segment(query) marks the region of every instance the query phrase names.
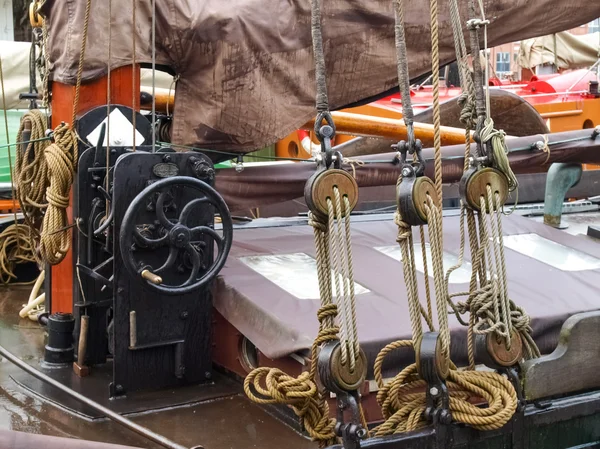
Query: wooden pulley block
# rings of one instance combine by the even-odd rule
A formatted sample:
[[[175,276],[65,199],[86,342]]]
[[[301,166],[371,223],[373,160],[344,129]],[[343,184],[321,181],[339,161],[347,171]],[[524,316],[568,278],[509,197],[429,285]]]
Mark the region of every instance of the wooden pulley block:
[[[503,207],[508,197],[509,190],[508,181],[505,175],[500,171],[490,167],[480,168],[473,167],[464,173],[459,185],[459,191],[462,199],[465,204],[476,211],[480,211],[481,207],[480,200],[483,195],[487,204],[487,186],[489,185],[494,195],[498,193],[500,197],[499,207]],[[488,210],[492,209],[489,204]]]
[[[30,3],[29,8],[29,15],[30,23],[33,28],[40,28],[44,25],[44,20],[38,12],[40,6],[38,0],[35,0]]]
[[[340,169],[327,169],[315,173],[307,182],[305,186],[305,200],[309,208],[312,212],[321,216],[329,216],[329,210],[327,201],[329,197],[333,201],[335,201],[334,188],[337,188],[342,198],[348,196],[351,212],[358,202],[358,186],[356,181],[352,175],[345,171]],[[342,210],[346,210],[344,204],[342,201]]]
[[[486,335],[486,346],[487,352],[494,362],[503,367],[508,367],[516,365],[523,357],[523,343],[520,335],[515,329],[511,333],[511,340],[510,349],[507,348],[505,338],[497,338],[496,334],[490,333]]]
[[[443,381],[448,377],[450,369],[450,362],[447,358],[443,357],[442,348],[442,341],[438,332],[426,332],[420,340],[415,340],[413,344],[415,352],[416,363],[416,367],[421,377],[429,382],[435,379]]]
[[[413,226],[418,226],[427,224],[427,214],[428,196],[430,196],[436,205],[438,201],[438,198],[435,186],[432,180],[426,176],[418,177],[413,176],[403,178],[401,182],[397,187],[397,206],[403,221]]]
[[[358,390],[366,380],[368,362],[364,351],[360,349],[354,368],[352,370],[349,361],[342,363],[342,350],[341,343],[336,340],[324,344],[321,348],[318,359],[318,370],[321,381],[325,387],[331,391],[338,392],[346,392]]]

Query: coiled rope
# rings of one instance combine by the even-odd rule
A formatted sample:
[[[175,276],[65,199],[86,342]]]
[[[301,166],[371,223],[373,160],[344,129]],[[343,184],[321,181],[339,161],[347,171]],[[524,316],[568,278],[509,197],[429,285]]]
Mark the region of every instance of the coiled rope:
[[[337,285],[336,294],[340,293],[338,270],[334,272],[335,279],[332,280],[332,260],[337,258],[337,251],[341,248],[336,248],[338,239],[329,232],[336,232],[337,228],[334,223],[333,217],[342,217],[349,209],[342,210],[339,204],[328,198],[327,204],[335,215],[328,217],[322,217],[309,212],[309,224],[313,227],[315,243],[317,271],[321,305],[317,315],[319,322],[319,333],[312,344],[310,370],[295,378],[290,376],[278,369],[264,367],[253,370],[244,380],[244,391],[252,401],[261,404],[288,404],[302,420],[304,427],[313,440],[317,441],[320,447],[326,447],[336,443],[335,425],[337,420],[329,417],[329,409],[325,394],[317,386],[317,355],[321,344],[338,339],[339,327],[334,323],[338,313],[338,305],[334,303],[333,285]],[[348,344],[342,344],[342,349],[348,354]],[[350,206],[344,201],[345,207]]]
[[[0,283],[6,285],[12,282],[12,285],[16,285],[17,277],[14,272],[16,265],[26,263],[35,263],[35,248],[29,232],[29,228],[27,225],[15,223],[7,227],[0,235]],[[21,284],[24,285],[32,283],[30,282]]]
[[[49,181],[48,166],[45,156],[45,150],[51,143],[47,140],[42,140],[45,136],[46,131],[47,117],[41,110],[35,109],[25,113],[21,119],[20,125],[17,136],[17,143],[25,140],[23,135],[26,128],[30,129],[30,141],[24,150],[18,150],[16,154],[14,172],[14,182],[17,186],[16,194],[27,224],[35,231],[39,231],[44,211],[47,207],[46,192]]]
[[[54,129],[52,143],[41,139],[45,137],[47,118],[40,110],[29,111],[23,116],[18,134],[18,141],[22,141],[22,137],[27,124],[31,129],[31,141],[24,151],[17,152],[17,160],[15,166],[15,176],[17,184],[17,195],[27,223],[30,228],[42,262],[55,265],[61,262],[69,251],[71,242],[70,229],[67,212],[70,200],[70,194],[78,159],[78,138],[74,128],[79,101],[91,6],[91,0],[87,0],[83,28],[83,36],[80,51],[71,124],[62,123]],[[47,85],[44,92],[46,99]]]
[[[46,196],[48,203],[47,209],[44,215],[40,239],[40,254],[43,260],[52,266],[61,262],[69,251],[71,242],[70,229],[67,213],[71,188],[74,178],[78,143],[76,134],[69,125],[63,123],[54,130],[54,142],[45,149],[44,154],[48,168],[49,184],[46,190]]]
[[[500,428],[510,420],[516,410],[518,402],[515,390],[507,379],[497,373],[480,371],[462,371],[451,365],[447,382],[450,396],[449,400],[450,408],[454,420],[468,425],[479,430],[492,430]],[[382,366],[385,359],[394,350],[413,347],[412,340],[394,342],[388,345],[377,356],[374,367],[375,378],[379,388],[377,397],[385,422],[373,430],[376,437],[416,430],[430,424],[422,417],[426,407],[426,395],[424,391],[428,384],[418,376],[416,364],[409,365],[387,384],[383,383]],[[473,397],[483,399],[488,404],[483,407],[472,402]]]
[[[17,138],[20,142],[27,125],[31,128],[31,141],[23,152],[18,150],[15,167],[15,175],[18,199],[35,242],[39,247],[39,254],[43,262],[54,266],[62,261],[70,248],[70,238],[67,211],[71,186],[74,178],[78,143],[76,135],[69,125],[62,123],[55,129],[53,141],[38,141],[45,135],[46,115],[38,110],[30,110],[22,118]]]
[[[33,246],[28,227],[18,223],[16,208],[13,206],[14,223],[6,228],[0,235],[0,282],[5,285],[17,279],[14,270],[17,264],[32,262],[34,261],[34,253]],[[11,186],[13,201],[16,197],[16,193],[14,183],[14,173],[11,154],[7,111],[6,106],[6,97],[2,59],[0,56],[0,89],[4,119],[9,167],[11,176]]]

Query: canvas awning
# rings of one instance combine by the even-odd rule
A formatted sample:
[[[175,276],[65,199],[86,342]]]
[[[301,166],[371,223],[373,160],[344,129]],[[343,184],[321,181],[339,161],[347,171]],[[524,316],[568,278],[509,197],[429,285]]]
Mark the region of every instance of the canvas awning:
[[[169,67],[181,77],[177,85],[172,137],[174,143],[241,152],[247,152],[267,146],[286,136],[314,116],[315,81],[310,28],[310,2],[306,0],[156,0],[156,63]],[[396,51],[394,45],[394,22],[391,1],[355,0],[323,0],[323,32],[331,108],[338,108],[378,95],[397,86]],[[85,55],[83,78],[89,80],[102,76],[109,68],[132,64],[133,35],[136,35],[136,60],[142,63],[151,63],[151,0],[113,2],[111,61],[107,61],[109,1],[92,1],[89,39]],[[585,0],[558,1],[554,0],[497,0],[484,2],[489,20],[489,46],[573,28],[600,16],[600,2]],[[75,84],[82,37],[86,0],[46,0],[42,10],[48,18],[50,56],[53,80]],[[410,72],[414,78],[430,71],[429,2],[407,1],[405,15]],[[440,56],[443,64],[455,59],[448,1],[440,0]],[[459,0],[463,23],[466,23],[468,0]],[[136,25],[132,24],[132,7],[136,4]]]
[[[525,40],[521,42],[519,54],[519,66],[526,68],[533,68],[541,65],[550,64],[556,65],[558,69],[570,69],[587,68],[593,65],[600,57],[600,33],[594,33],[583,35],[574,35],[568,32],[561,32],[556,34]]]

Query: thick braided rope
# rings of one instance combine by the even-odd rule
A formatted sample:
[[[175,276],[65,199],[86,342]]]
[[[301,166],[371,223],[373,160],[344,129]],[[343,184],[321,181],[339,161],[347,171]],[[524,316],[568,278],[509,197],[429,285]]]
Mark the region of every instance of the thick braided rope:
[[[337,313],[337,306],[333,302],[331,284],[331,267],[329,249],[329,224],[324,220],[310,212],[309,217],[309,223],[314,229],[317,268],[321,301],[321,306],[317,313],[319,324],[319,332],[311,348],[311,358],[310,371],[304,372],[295,378],[275,368],[260,367],[254,370],[247,376],[244,382],[244,390],[247,397],[255,403],[264,404],[278,404],[289,405],[302,420],[304,427],[313,440],[318,442],[320,447],[326,447],[337,443],[335,431],[336,420],[329,417],[329,408],[325,397],[318,389],[316,380],[317,376],[317,358],[319,345],[332,340],[337,339],[339,330],[334,324]]]
[[[71,125],[73,128],[76,121],[80,96],[80,92],[83,70],[83,66],[85,55],[89,26],[91,6],[91,0],[87,0],[84,18],[82,38],[80,50],[76,79],[75,94],[72,115]],[[75,154],[75,160],[78,160],[77,154]]]
[[[44,154],[45,150],[51,143],[47,140],[39,140],[45,137],[47,118],[42,111],[35,109],[25,113],[21,119],[20,125],[17,136],[17,142],[22,142],[26,124],[30,124],[31,132],[29,142],[24,151],[16,151],[14,174],[14,180],[17,186],[16,194],[27,224],[32,228],[38,229],[41,225],[43,210],[47,207],[46,190],[49,182],[48,167]]]
[[[518,187],[518,181],[510,165],[508,157],[508,149],[506,145],[504,131],[494,129],[494,122],[489,116],[485,121],[481,133],[481,140],[483,144],[490,142],[492,147],[494,167],[503,173],[507,177],[509,186],[509,192],[515,191]]]
[[[75,169],[77,148],[78,143],[76,135],[70,127],[63,123],[57,127],[54,133],[54,142],[45,149],[44,154],[48,168],[48,173],[50,181],[46,191],[46,196],[48,204],[43,220],[40,241],[40,254],[43,260],[51,265],[56,265],[64,259],[70,247],[70,236],[67,209],[69,205],[70,191],[73,182]]]
[[[450,335],[448,322],[447,303],[447,292],[445,289],[445,280],[443,262],[442,229],[442,219],[441,212],[430,196],[427,195],[428,204],[425,206],[427,213],[428,226],[433,263],[434,273],[434,283],[436,295],[436,304],[439,326],[439,330],[442,343],[442,356],[447,359],[450,359]]]
[[[11,283],[15,285],[14,281],[18,280],[14,272],[16,265],[24,263],[32,263],[36,262],[35,255],[35,246],[29,232],[29,226],[22,224],[14,224],[7,227],[0,235],[0,283],[4,285]]]
[[[331,268],[333,268],[335,292],[335,302],[338,306],[338,310],[340,314],[339,318],[341,323],[340,328],[341,354],[341,363],[346,365],[350,359],[351,366],[353,369],[356,359],[350,351],[348,343],[351,340],[350,329],[348,322],[351,306],[347,298],[346,272],[342,267],[343,254],[341,254],[343,242],[339,240],[343,237],[336,226],[340,224],[340,220],[336,220],[336,208],[331,198],[327,198],[329,227],[328,232],[328,241],[331,257]]]
[[[404,278],[407,289],[409,310],[413,339],[418,340],[422,338],[423,333],[420,316],[421,316],[420,305],[418,297],[418,285],[414,268],[414,248],[412,245],[412,227],[403,221],[398,210],[395,215],[395,222],[398,227],[398,232],[397,241],[400,245]]]
[[[440,81],[439,77],[440,67],[439,44],[438,6],[438,0],[430,0],[431,22],[432,58],[432,82],[433,104],[434,145],[434,151],[435,185],[439,204],[437,205],[441,210],[443,197],[442,186],[442,170],[441,147],[441,129],[440,94]]]
[[[474,371],[459,371],[452,365],[447,384],[450,396],[450,410],[455,421],[461,422],[480,430],[494,430],[502,427],[510,420],[516,410],[518,402],[515,390],[510,382],[500,374],[494,372]],[[381,370],[385,357],[396,349],[412,347],[412,341],[398,341],[388,345],[379,353],[374,366],[375,378],[380,388],[377,396],[377,400],[382,409],[385,422],[374,430],[376,437],[414,430],[429,425],[423,416],[426,405],[426,395],[424,391],[427,385],[425,381],[419,378],[415,363],[408,366],[387,384],[384,384]],[[488,404],[484,407],[472,404],[472,398],[481,398]]]
[[[429,277],[429,272],[427,252],[426,247],[425,234],[425,230],[424,226],[419,226],[420,239],[421,245],[423,265],[423,274],[425,282],[425,289],[427,309],[427,316],[432,317],[433,315],[432,310],[431,291]],[[430,326],[430,331],[434,331],[433,330]]]
[[[501,272],[493,271],[493,279],[487,279],[487,275],[479,289],[472,289],[470,293],[460,293],[452,296],[469,295],[467,302],[457,304],[458,313],[470,313],[471,318],[475,318],[470,326],[472,334],[483,334],[494,333],[506,339],[507,345],[510,349],[510,334],[512,327],[519,333],[524,344],[524,357],[527,359],[540,356],[539,350],[531,336],[530,318],[522,308],[518,307],[507,297],[506,270],[502,237],[502,217],[499,193],[492,195],[491,190],[488,186],[487,198],[481,198],[481,209],[483,213],[481,218],[482,242],[478,258],[485,258],[485,253],[489,255],[490,251],[487,246],[491,240],[496,259],[495,268]],[[470,363],[473,364],[472,354],[469,354]],[[504,288],[495,288],[504,282]],[[502,299],[502,291],[506,297]],[[468,340],[471,344],[472,337]],[[492,262],[488,264],[490,268]]]
[[[337,308],[333,303],[320,308],[318,312],[320,327],[319,333],[312,346],[311,355],[312,361],[310,371],[301,373],[298,377],[294,378],[276,368],[260,367],[249,373],[244,382],[244,391],[248,398],[257,404],[278,404],[289,405],[302,420],[304,427],[313,440],[318,442],[320,447],[326,447],[337,443],[335,431],[336,420],[329,417],[329,407],[324,394],[319,391],[316,381],[316,364],[318,349],[321,344],[336,338],[339,330],[335,327],[328,327],[325,323],[333,321],[337,313]]]
[[[501,204],[498,192],[493,193],[490,185],[486,185],[488,211],[486,212],[490,222],[490,228],[492,236],[492,245],[494,252],[496,268],[496,275],[498,276],[499,294],[499,298],[500,309],[503,321],[506,325],[507,331],[507,346],[510,350],[510,339],[512,328],[511,320],[509,319],[510,309],[508,294],[508,288],[504,249],[503,239],[500,224],[497,220],[498,216],[497,212],[501,209]]]
[[[344,217],[346,249],[348,268],[348,280],[350,287],[350,296],[353,304],[355,304],[355,289],[353,263],[351,233],[350,219],[351,205],[347,194],[344,198]],[[355,305],[351,309],[351,322],[354,341],[354,352],[358,355],[360,350],[360,346],[358,338],[356,311]]]
[[[407,63],[407,51],[404,24],[404,0],[394,0],[393,4],[394,8],[395,22],[395,46],[397,54],[397,68],[399,88],[401,94],[403,119],[407,127],[408,137],[409,142],[414,141],[414,130],[413,125],[414,119],[414,115],[410,93],[410,80]]]
[[[351,307],[346,314],[345,333],[351,337],[346,344],[342,341],[342,350],[348,349],[351,364],[356,362],[359,348],[356,333],[356,320],[354,306],[354,288],[349,216],[351,211],[349,200],[335,188],[333,201],[328,197],[328,217],[321,217],[309,212],[309,223],[314,229],[317,268],[321,301],[321,306],[317,314],[319,322],[319,332],[312,346],[310,370],[297,377],[292,377],[275,368],[257,368],[245,378],[244,391],[252,401],[262,404],[283,404],[291,406],[297,415],[302,419],[304,427],[312,439],[319,442],[320,448],[335,444],[337,440],[335,430],[336,420],[329,417],[329,409],[324,393],[319,391],[317,384],[317,363],[318,349],[323,343],[337,339],[340,330],[334,323],[338,313],[338,304]],[[361,419],[366,429],[363,411],[360,407]],[[344,292],[340,295],[340,274]],[[334,284],[336,292],[336,305],[332,289]],[[331,279],[332,267],[334,272],[334,283]],[[349,302],[339,302],[342,298]]]

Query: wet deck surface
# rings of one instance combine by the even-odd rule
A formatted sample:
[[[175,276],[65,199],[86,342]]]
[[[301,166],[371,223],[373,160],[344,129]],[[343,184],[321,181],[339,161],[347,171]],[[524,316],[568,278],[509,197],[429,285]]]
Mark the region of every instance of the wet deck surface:
[[[159,412],[129,415],[132,420],[185,446],[203,445],[207,449],[279,448],[283,447],[296,449],[315,448],[315,444],[281,423],[238,393],[226,397],[197,404]],[[35,397],[15,383],[11,376],[19,374],[19,369],[3,359],[0,363],[0,428],[39,434],[76,438],[148,448],[160,447],[108,420],[87,420],[58,408]],[[0,289],[0,341],[2,345],[33,365],[42,355],[44,332],[36,322],[19,318],[18,311],[22,304],[28,300],[29,288]]]

